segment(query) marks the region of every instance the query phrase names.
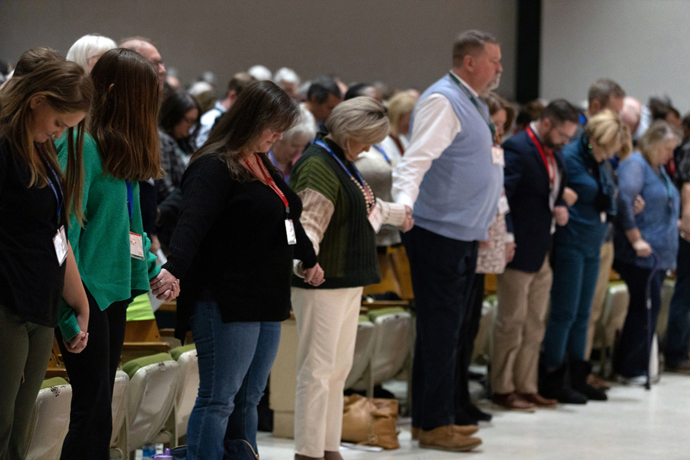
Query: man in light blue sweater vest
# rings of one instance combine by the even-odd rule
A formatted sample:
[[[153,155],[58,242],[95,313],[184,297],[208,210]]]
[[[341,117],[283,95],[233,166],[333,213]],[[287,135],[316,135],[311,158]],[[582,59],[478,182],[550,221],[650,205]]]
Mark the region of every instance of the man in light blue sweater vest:
[[[452,71],[427,89],[415,107],[411,123],[412,139],[404,157],[394,171],[393,196],[396,202],[404,204],[413,215],[416,227],[402,236],[410,262],[417,309],[417,335],[413,379],[413,437],[419,437],[420,447],[457,451],[471,450],[482,443],[479,438],[469,437],[476,429],[477,421],[487,416],[469,402],[456,410],[456,371],[456,357],[466,335],[468,299],[475,273],[478,243],[488,239],[488,230],[496,213],[503,184],[503,152],[496,144],[495,131],[487,105],[478,97],[497,87],[501,71],[501,52],[497,40],[488,33],[472,30],[459,35],[454,44]],[[466,372],[460,372],[461,378],[466,379]]]

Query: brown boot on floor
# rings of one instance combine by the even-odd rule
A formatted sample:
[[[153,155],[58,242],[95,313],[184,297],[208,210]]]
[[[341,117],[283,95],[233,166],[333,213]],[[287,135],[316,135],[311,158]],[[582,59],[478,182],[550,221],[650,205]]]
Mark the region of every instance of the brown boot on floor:
[[[499,394],[495,393],[492,399],[493,403],[501,408],[511,410],[529,412],[534,412],[536,407],[534,403],[527,401],[523,399],[515,393],[503,394]]]
[[[458,452],[463,452],[472,450],[482,443],[482,439],[464,436],[456,432],[453,425],[447,425],[428,431],[421,430],[419,437],[419,444],[421,448],[433,449]]]
[[[324,459],[327,460],[343,460],[343,458],[340,453],[339,451],[325,451],[325,455]]]
[[[588,375],[586,382],[591,386],[597,389],[602,390],[608,390],[612,388],[610,384],[593,373]]]
[[[294,460],[325,460],[324,457],[320,457],[316,458],[317,457],[311,457],[299,454],[295,454]]]
[[[476,425],[453,425],[454,431],[464,436],[471,436],[479,431],[479,427]],[[415,427],[411,427],[412,440],[418,440],[421,432],[421,428]]]
[[[558,401],[554,399],[548,399],[543,397],[537,393],[533,393],[531,394],[519,394],[520,397],[526,401],[532,403],[540,408],[554,408],[558,406]]]

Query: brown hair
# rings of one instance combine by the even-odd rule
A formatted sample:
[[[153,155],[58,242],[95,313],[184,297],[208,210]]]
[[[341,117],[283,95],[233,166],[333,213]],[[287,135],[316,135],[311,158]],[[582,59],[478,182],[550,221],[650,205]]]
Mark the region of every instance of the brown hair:
[[[602,78],[594,82],[590,87],[588,93],[588,103],[591,105],[593,101],[599,101],[602,108],[606,107],[611,96],[618,98],[623,98],[627,95],[625,92],[614,80]]]
[[[56,51],[50,48],[42,47],[36,47],[23,52],[14,70],[13,76],[23,76],[29,74],[40,65],[45,62],[52,61],[65,61],[66,59]]]
[[[492,34],[477,30],[467,30],[456,37],[453,48],[453,67],[462,67],[465,55],[476,55],[484,50],[486,43],[498,44],[497,40]]]
[[[515,108],[506,100],[494,92],[490,92],[483,96],[482,99],[488,105],[490,116],[493,116],[494,114],[502,109],[506,111],[506,120],[504,128],[504,132],[507,134],[513,123],[515,115]]]
[[[218,153],[227,165],[231,176],[235,179],[243,181],[251,181],[256,178],[241,164],[243,151],[259,140],[265,129],[272,129],[278,132],[284,132],[291,128],[299,119],[299,106],[275,83],[268,81],[259,81],[246,86],[230,109],[220,120],[217,126],[212,131],[207,141],[202,147],[192,158],[192,163],[207,154]],[[265,152],[258,152],[264,164],[274,174],[277,170],[269,160]]]
[[[29,73],[22,76],[13,76],[0,93],[0,136],[5,137],[21,159],[28,167],[31,173],[30,186],[45,187],[48,183],[47,172],[40,157],[50,164],[56,171],[60,171],[54,142],[50,140],[42,144],[34,144],[32,126],[31,100],[38,96],[43,96],[52,109],[59,113],[88,112],[93,99],[94,91],[92,82],[81,66],[73,62],[51,59],[37,64]],[[68,128],[68,150],[66,174],[62,179],[65,192],[65,208],[68,215],[71,208],[79,223],[83,222],[82,200],[83,178],[83,143],[85,122],[83,119],[76,127],[76,140],[74,134],[74,128]]]
[[[151,64],[137,52],[121,48],[116,48],[103,54],[92,70],[91,75],[96,91],[95,101],[92,108],[88,125],[88,131],[96,141],[103,166],[103,170],[118,179],[141,181],[161,177],[159,140],[157,128],[158,110],[158,80],[156,72]]]

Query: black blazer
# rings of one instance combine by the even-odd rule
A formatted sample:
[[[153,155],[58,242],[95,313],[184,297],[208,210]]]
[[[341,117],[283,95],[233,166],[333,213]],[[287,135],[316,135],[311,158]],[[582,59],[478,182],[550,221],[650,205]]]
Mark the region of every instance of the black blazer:
[[[539,271],[552,244],[552,236],[550,232],[552,220],[552,212],[549,205],[550,186],[548,173],[539,152],[525,130],[509,138],[503,145],[505,157],[505,191],[511,211],[506,216],[508,231],[513,233],[517,247],[513,261],[506,267],[530,273]],[[559,151],[554,153],[561,180],[556,205],[566,205],[561,198],[567,179],[563,160]]]

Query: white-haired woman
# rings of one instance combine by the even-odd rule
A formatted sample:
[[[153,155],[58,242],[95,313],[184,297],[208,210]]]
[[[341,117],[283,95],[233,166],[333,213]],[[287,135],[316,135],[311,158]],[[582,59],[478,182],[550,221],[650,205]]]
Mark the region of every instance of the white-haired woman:
[[[282,67],[276,72],[274,76],[274,81],[282,88],[283,88],[290,97],[296,100],[299,94],[300,79],[296,72],[292,69],[286,67]]]
[[[383,105],[369,97],[356,97],[338,105],[326,121],[329,134],[323,138],[320,134],[297,162],[291,177],[291,186],[303,200],[303,213],[300,221],[312,243],[324,272],[325,282],[319,286],[307,286],[299,277],[293,280],[292,303],[300,339],[297,355],[297,379],[295,421],[296,460],[316,459],[340,460],[339,448],[342,424],[344,383],[352,365],[356,333],[363,286],[378,283],[380,279],[376,247],[376,234],[382,223],[391,224],[406,230],[412,227],[412,220],[402,207],[378,200],[353,163],[361,153],[385,138],[389,131],[389,123]]]
[[[89,34],[81,37],[71,46],[67,54],[66,59],[76,63],[82,67],[88,73],[90,73],[95,64],[102,55],[106,52],[117,47],[117,45],[112,39],[96,34]]]
[[[315,125],[316,125],[313,115],[304,106],[300,106],[300,120],[298,124],[284,133],[282,139],[274,143],[272,149],[268,152],[270,160],[281,172],[286,183],[289,183],[294,162],[305,149],[308,144],[313,141],[316,135]]]

